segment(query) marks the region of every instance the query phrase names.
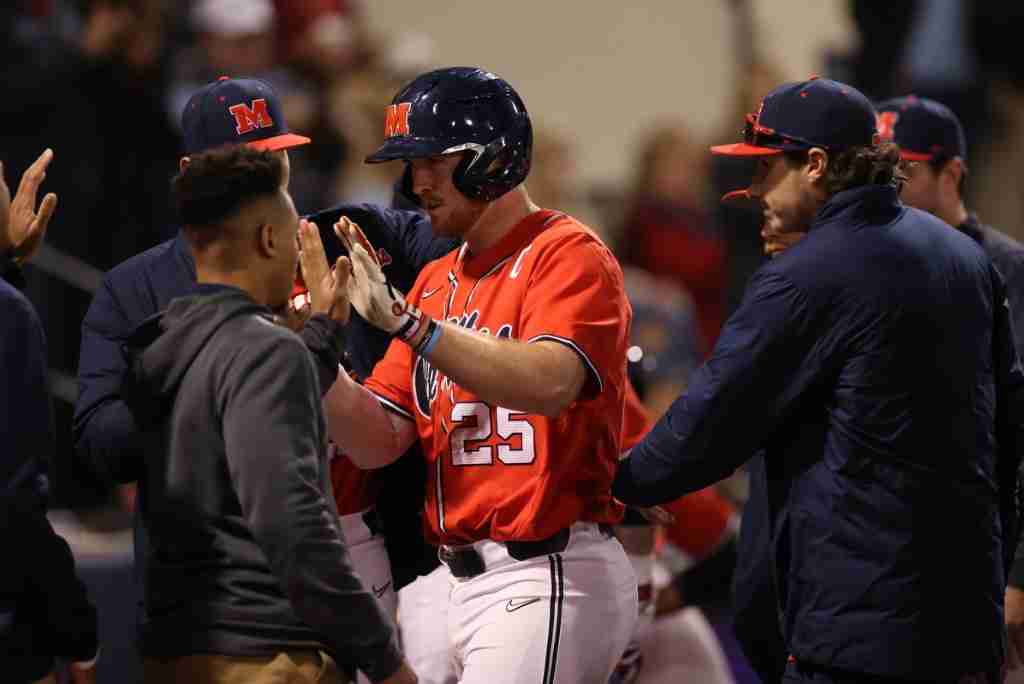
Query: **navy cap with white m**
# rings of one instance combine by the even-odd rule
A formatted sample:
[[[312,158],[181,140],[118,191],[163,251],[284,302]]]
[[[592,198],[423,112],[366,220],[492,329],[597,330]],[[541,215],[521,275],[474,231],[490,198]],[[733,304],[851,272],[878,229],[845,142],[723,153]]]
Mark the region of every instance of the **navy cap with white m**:
[[[182,113],[182,124],[186,154],[194,154],[229,144],[244,144],[262,150],[276,151],[310,143],[310,138],[292,133],[288,130],[278,98],[268,84],[259,79],[234,79],[224,76],[200,89],[191,96]]]
[[[877,144],[876,113],[869,99],[852,86],[832,80],[813,77],[809,80],[782,84],[765,96],[757,112],[746,117],[743,142],[712,147],[711,152],[721,155],[750,157],[780,154],[787,151],[799,151],[817,147],[830,151],[842,151],[853,147]]]

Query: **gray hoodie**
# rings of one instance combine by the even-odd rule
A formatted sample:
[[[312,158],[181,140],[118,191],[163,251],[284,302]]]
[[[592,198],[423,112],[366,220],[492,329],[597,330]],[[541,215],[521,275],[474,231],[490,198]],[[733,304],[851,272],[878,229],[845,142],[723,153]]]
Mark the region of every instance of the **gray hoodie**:
[[[143,628],[143,653],[152,658],[202,653],[256,657],[296,649],[323,649],[332,652],[342,666],[356,666],[375,682],[392,674],[401,663],[393,631],[373,596],[362,585],[350,566],[330,486],[320,384],[312,357],[298,336],[272,322],[270,312],[237,288],[201,284],[199,295],[174,300],[162,314],[141,325],[127,346],[132,363],[125,389],[126,400],[148,435],[146,470],[139,489],[140,511],[148,541],[145,562],[146,616]]]

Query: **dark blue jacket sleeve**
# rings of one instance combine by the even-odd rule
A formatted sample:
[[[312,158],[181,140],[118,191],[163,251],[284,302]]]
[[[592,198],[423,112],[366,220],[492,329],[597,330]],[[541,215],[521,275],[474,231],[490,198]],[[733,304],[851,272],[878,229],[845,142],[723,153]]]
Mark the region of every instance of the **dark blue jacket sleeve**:
[[[996,386],[996,422],[995,431],[997,446],[996,474],[998,479],[1001,519],[1003,533],[1004,559],[1008,568],[1008,581],[1016,587],[1024,586],[1024,545],[1018,546],[1020,531],[1019,495],[1021,458],[1024,447],[1024,370],[1015,347],[1014,326],[1005,284],[999,272],[992,266],[994,318],[993,335],[993,351]]]
[[[0,337],[0,385],[3,396],[0,406],[0,531],[0,540],[10,556],[0,563],[0,654],[9,675],[18,680],[21,668],[38,679],[50,665],[49,653],[87,661],[95,655],[97,644],[95,613],[81,582],[75,574],[73,557],[67,545],[54,531],[45,516],[46,483],[44,459],[53,457],[53,421],[47,380],[48,369],[44,331],[30,301],[8,284],[0,279],[0,314],[4,322]]]
[[[109,275],[96,292],[82,325],[82,335],[79,368],[79,395],[74,414],[73,433],[77,454],[99,478],[107,482],[132,482],[139,478],[141,464],[141,443],[138,430],[131,412],[121,397],[120,389],[127,362],[121,347],[132,331],[135,323],[124,313],[115,296],[113,284]]]
[[[308,216],[320,229],[329,261],[333,262],[338,257],[346,252],[333,232],[333,224],[344,216],[357,223],[383,259],[386,273],[395,285],[404,291],[409,289],[420,271],[428,263],[443,256],[459,245],[458,241],[450,238],[435,237],[432,232],[429,218],[420,212],[390,209],[370,204],[344,204]]]
[[[53,437],[52,409],[48,392],[48,368],[45,338],[41,323],[30,302],[5,281],[0,280],[0,311],[4,326],[0,333],[0,377],[3,395],[0,412],[0,483],[5,493],[32,491],[43,501],[46,495],[45,458],[53,457]]]
[[[793,404],[819,373],[822,350],[813,348],[808,336],[812,314],[805,295],[781,275],[761,270],[752,279],[742,305],[727,322],[709,360],[697,370],[686,394],[677,399],[648,435],[619,465],[613,485],[613,495],[626,504],[648,506],[667,502],[728,477],[758,450],[774,425],[784,418]]]

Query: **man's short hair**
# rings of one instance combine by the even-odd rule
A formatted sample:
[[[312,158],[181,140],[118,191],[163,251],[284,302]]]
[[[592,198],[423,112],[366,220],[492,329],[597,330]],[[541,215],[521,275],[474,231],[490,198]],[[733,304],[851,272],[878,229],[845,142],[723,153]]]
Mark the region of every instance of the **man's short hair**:
[[[197,227],[214,225],[233,216],[247,203],[260,197],[275,195],[282,187],[284,169],[280,158],[271,152],[257,150],[245,145],[231,145],[194,155],[173,180],[172,185],[181,221],[187,226]]]

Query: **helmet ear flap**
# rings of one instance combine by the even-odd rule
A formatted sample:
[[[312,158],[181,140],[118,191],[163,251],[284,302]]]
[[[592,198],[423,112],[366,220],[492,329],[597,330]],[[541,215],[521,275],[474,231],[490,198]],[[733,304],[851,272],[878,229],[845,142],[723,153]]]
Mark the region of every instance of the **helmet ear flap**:
[[[462,159],[453,172],[453,182],[457,189],[469,198],[486,201],[491,201],[505,193],[505,188],[498,189],[493,184],[501,175],[504,170],[500,168],[490,173],[491,168],[505,147],[504,138],[500,137],[478,150],[468,150],[464,152]]]

